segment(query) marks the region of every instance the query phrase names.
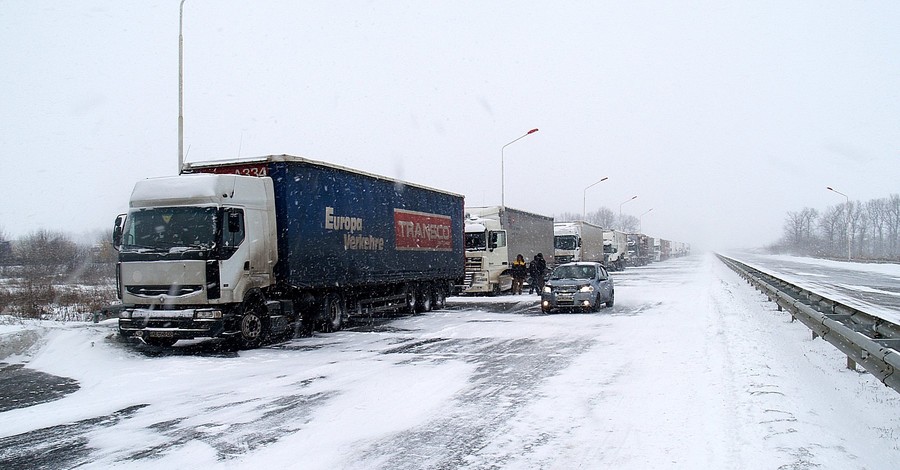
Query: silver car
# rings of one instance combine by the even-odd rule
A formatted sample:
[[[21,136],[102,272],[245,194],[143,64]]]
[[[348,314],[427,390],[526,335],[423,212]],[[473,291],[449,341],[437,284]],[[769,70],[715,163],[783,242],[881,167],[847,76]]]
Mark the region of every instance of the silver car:
[[[603,306],[612,307],[614,303],[614,290],[613,281],[602,264],[593,262],[575,262],[557,266],[552,272],[543,289],[541,301],[542,312],[549,313],[555,309],[597,311]]]

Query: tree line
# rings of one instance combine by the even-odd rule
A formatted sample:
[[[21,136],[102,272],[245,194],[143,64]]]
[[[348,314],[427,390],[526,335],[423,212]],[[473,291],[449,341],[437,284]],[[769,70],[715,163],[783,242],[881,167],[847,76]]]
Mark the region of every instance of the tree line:
[[[870,200],[866,202],[856,201],[830,206],[821,212],[813,208],[806,207],[799,211],[786,213],[782,238],[773,248],[779,251],[804,256],[842,258],[846,259],[848,255],[848,243],[851,258],[862,260],[900,260],[900,195],[894,193],[888,197]]]
[[[76,242],[69,234],[47,230],[39,230],[17,239],[9,239],[0,229],[0,313],[38,318],[55,312],[78,313],[95,312],[115,299],[115,273],[116,253],[110,240],[111,236],[105,235],[92,242]]]
[[[554,216],[555,221],[560,222],[584,221],[607,229],[614,229],[628,233],[638,233],[640,225],[640,218],[627,214],[618,215],[610,209],[605,207],[600,207],[596,211],[588,212],[584,215],[575,213],[565,212]]]

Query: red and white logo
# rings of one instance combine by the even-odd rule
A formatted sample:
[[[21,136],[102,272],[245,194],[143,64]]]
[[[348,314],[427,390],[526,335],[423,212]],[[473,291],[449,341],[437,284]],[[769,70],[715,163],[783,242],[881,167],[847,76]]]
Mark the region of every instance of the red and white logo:
[[[443,215],[404,210],[400,209],[394,209],[394,218],[396,245],[396,250],[427,251],[452,251],[453,243],[451,225],[451,217]]]

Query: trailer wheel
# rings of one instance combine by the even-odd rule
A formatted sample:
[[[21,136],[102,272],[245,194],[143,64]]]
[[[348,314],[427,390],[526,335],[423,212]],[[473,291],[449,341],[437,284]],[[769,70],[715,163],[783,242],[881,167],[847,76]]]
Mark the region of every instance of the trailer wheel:
[[[259,347],[264,339],[268,336],[269,326],[265,306],[257,301],[250,301],[244,305],[244,311],[239,320],[239,328],[237,338],[238,345],[243,349],[253,349]]]
[[[433,306],[433,288],[429,286],[427,287],[423,287],[421,290],[417,300],[416,312],[418,313],[427,312],[431,311]]]
[[[327,294],[323,302],[321,314],[320,316],[322,332],[329,333],[339,331],[343,325],[343,320],[346,315],[346,305],[342,297],[338,294]]]
[[[433,291],[433,310],[439,310],[444,308],[446,304],[446,293],[444,289],[439,287]]]
[[[404,289],[405,299],[405,303],[402,309],[402,313],[415,314],[417,309],[419,293],[415,285],[413,284],[407,284]]]

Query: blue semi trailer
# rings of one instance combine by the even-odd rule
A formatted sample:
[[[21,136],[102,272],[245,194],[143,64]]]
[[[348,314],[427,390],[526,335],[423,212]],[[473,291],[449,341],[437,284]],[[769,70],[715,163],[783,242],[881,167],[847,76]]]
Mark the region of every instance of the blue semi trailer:
[[[463,196],[299,157],[282,155],[248,159],[185,164],[183,175],[143,180],[136,183],[127,212],[116,219],[113,238],[118,251],[117,292],[125,307],[119,317],[119,334],[156,345],[172,345],[179,339],[221,336],[240,348],[254,348],[272,338],[290,337],[305,327],[328,332],[340,329],[351,316],[395,311],[420,312],[442,307],[446,297],[464,275],[464,205]]]

